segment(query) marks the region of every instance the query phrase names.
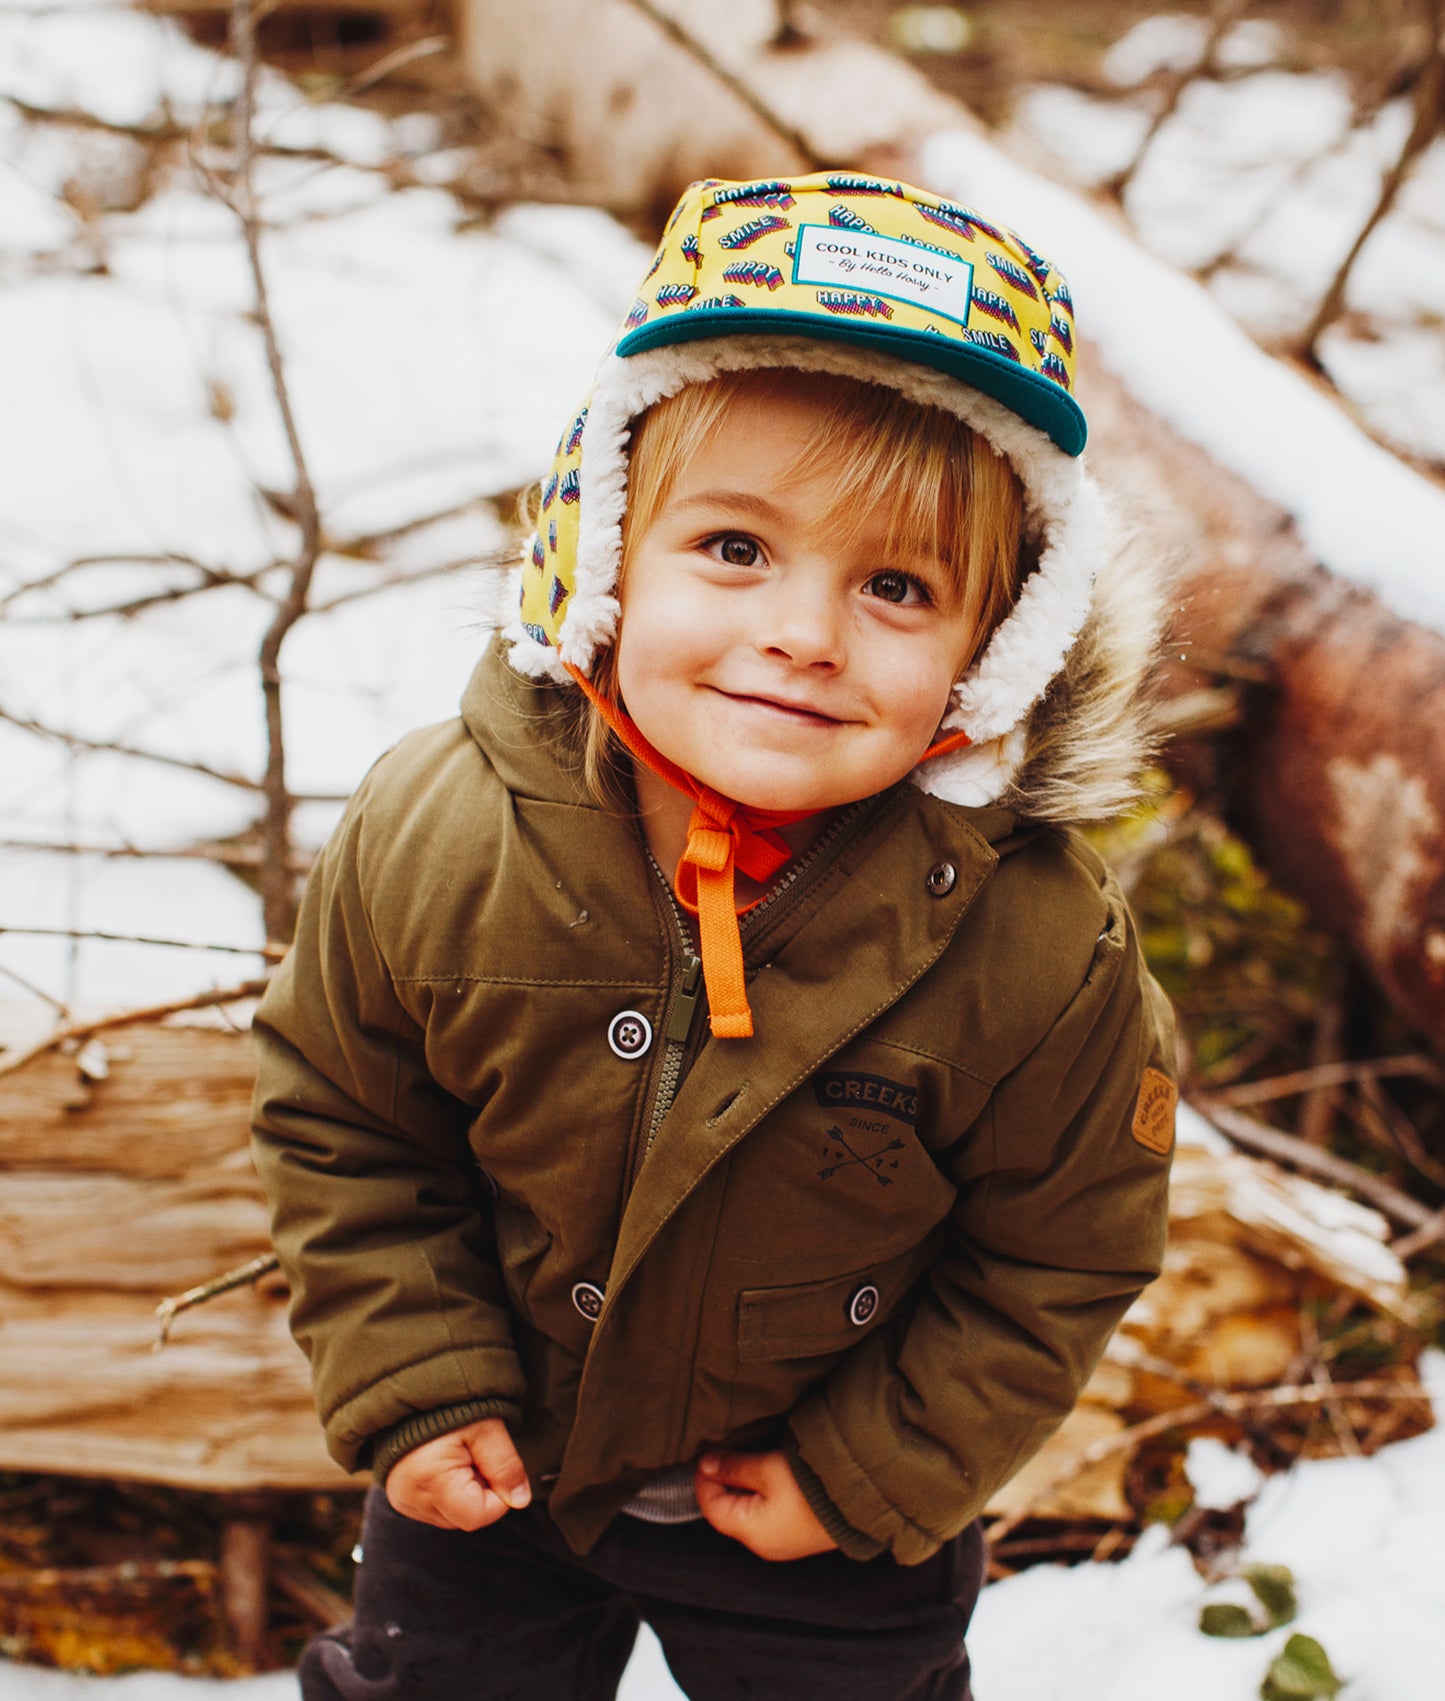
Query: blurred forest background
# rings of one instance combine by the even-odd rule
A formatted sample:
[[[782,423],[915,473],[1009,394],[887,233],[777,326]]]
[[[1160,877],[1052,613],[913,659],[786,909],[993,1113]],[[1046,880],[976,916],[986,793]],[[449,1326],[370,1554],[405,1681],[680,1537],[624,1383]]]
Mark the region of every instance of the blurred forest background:
[[[1318,1456],[1367,1456],[1430,1427],[1416,1366],[1445,1323],[1445,48],[1440,0],[1223,0],[1194,5],[992,0],[969,6],[770,0],[358,0],[0,4],[0,445],[0,1249],[0,1653],[97,1672],[151,1666],[226,1676],[278,1663],[346,1608],[357,1497],[320,1457],[274,1274],[175,1317],[173,1346],[150,1352],[154,1304],[266,1253],[244,1149],[248,1009],[289,937],[308,862],[369,762],[408,726],[450,714],[520,549],[517,508],[628,300],[642,252],[687,180],[834,167],[906,176],[980,205],[1017,168],[1089,209],[1092,257],[1075,283],[1087,356],[1081,386],[1098,474],[1180,586],[1159,698],[1164,745],[1135,816],[1100,829],[1184,1026],[1186,1094],[1204,1128],[1178,1207],[1178,1285],[1137,1328],[1072,1448],[994,1516],[995,1573],[1124,1555],[1161,1520],[1208,1574],[1240,1548],[1243,1505],[1203,1506],[1183,1469],[1190,1438],[1221,1437],[1269,1474]],[[1192,377],[1193,323],[1126,326],[1125,253],[1186,283],[1229,359],[1306,399],[1274,426],[1270,388],[1207,397]]]

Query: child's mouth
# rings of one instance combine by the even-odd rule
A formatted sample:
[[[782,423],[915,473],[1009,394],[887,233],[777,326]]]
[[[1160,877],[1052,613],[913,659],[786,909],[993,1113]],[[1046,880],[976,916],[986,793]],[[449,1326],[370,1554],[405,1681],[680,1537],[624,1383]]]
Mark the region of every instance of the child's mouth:
[[[723,691],[719,693],[733,702],[748,707],[755,707],[784,716],[801,724],[824,726],[833,726],[843,724],[841,718],[810,706],[788,700],[746,693]]]

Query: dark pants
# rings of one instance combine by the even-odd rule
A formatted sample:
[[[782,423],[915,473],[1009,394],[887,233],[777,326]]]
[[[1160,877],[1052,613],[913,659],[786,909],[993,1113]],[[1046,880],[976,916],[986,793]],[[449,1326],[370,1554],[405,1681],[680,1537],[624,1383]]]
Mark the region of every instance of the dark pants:
[[[620,1515],[590,1554],[580,1559],[568,1549],[544,1508],[513,1512],[476,1534],[444,1531],[401,1517],[375,1489],[368,1498],[354,1622],[309,1644],[299,1668],[303,1701],[612,1701],[642,1619],[653,1627],[678,1685],[696,1701],[972,1701],[964,1636],[984,1575],[983,1540],[976,1524],[919,1566],[901,1567],[886,1556],[863,1564],[833,1552],[788,1563],[768,1563],[701,1522],[661,1527]]]

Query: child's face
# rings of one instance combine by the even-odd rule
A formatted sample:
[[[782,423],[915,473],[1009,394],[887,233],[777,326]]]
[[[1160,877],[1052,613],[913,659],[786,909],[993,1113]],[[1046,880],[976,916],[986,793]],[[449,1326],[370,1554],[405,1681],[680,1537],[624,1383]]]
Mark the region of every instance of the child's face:
[[[824,406],[801,376],[762,397],[741,395],[681,472],[653,524],[633,542],[623,579],[617,669],[621,700],[643,734],[660,752],[712,789],[753,808],[815,812],[870,796],[907,776],[936,736],[951,691],[973,647],[959,614],[953,574],[939,561],[888,558],[886,515],[868,515],[850,532],[836,526],[839,512],[870,501],[867,490],[839,490],[824,474],[800,480],[788,471]]]

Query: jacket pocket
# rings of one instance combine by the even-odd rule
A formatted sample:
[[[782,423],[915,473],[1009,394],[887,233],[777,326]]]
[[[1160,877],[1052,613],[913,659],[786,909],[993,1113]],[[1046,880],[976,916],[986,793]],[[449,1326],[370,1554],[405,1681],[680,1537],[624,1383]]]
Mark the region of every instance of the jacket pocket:
[[[885,1264],[810,1283],[742,1290],[739,1301],[738,1355],[741,1362],[811,1357],[842,1352],[895,1312],[915,1279],[932,1260],[934,1247],[933,1238]]]

